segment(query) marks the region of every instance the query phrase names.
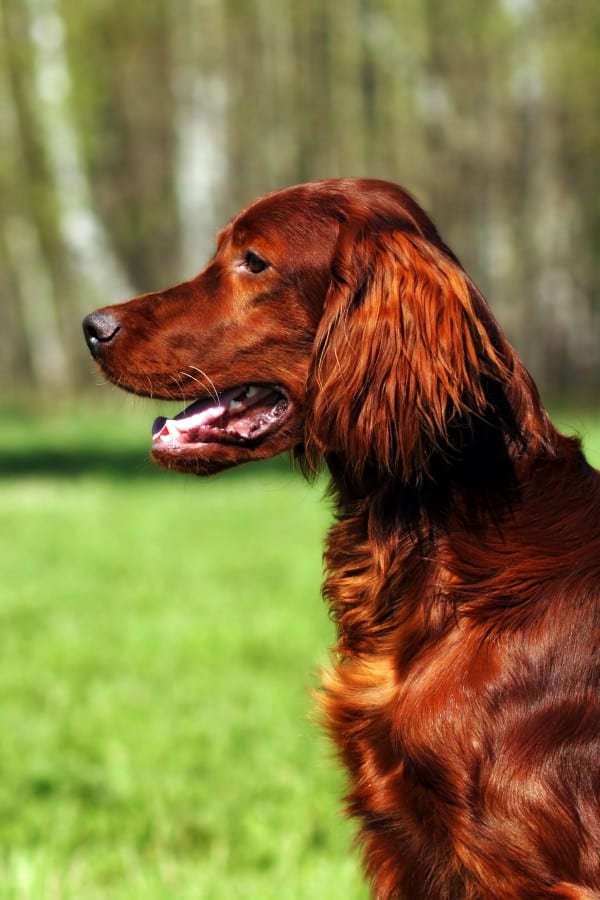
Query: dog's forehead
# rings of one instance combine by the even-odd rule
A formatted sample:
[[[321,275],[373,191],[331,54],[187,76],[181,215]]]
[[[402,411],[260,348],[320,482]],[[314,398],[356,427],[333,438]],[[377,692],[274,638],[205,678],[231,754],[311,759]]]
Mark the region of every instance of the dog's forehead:
[[[329,235],[334,236],[337,232],[337,216],[333,204],[329,208],[322,196],[318,197],[301,186],[275,193],[259,199],[244,209],[229,225],[226,234],[234,246],[238,247],[263,240],[271,247],[282,245],[290,247],[313,242],[315,239],[322,241]]]
[[[443,244],[434,226],[410,195],[397,186],[375,180],[346,179],[306,183],[283,189],[259,198],[244,208],[219,235],[219,247],[229,244],[237,252],[254,244],[258,246],[264,241],[272,252],[297,250],[303,246],[308,251],[319,249],[326,254],[336,242],[341,230],[350,222],[355,226],[368,227],[370,231],[396,229],[420,233],[436,245]]]

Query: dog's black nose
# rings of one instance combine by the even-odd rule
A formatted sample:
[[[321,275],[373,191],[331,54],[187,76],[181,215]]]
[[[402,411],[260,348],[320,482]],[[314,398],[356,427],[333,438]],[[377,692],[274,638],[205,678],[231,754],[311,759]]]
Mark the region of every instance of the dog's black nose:
[[[113,340],[121,328],[120,324],[114,316],[105,312],[97,311],[87,315],[82,324],[86,342],[93,357],[96,359],[101,345],[107,344]]]

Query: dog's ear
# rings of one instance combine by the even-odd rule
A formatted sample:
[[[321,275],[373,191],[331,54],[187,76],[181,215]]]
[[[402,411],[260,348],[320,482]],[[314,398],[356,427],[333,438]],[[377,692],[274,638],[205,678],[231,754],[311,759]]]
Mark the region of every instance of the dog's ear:
[[[342,234],[332,269],[332,280],[316,339],[308,386],[306,449],[309,462],[321,455],[338,458],[347,474],[360,484],[369,471],[398,478],[405,483],[417,483],[430,476],[433,457],[452,456],[457,434],[462,442],[474,417],[485,417],[490,403],[490,385],[506,381],[507,372],[503,350],[507,345],[479,292],[456,261],[424,238],[409,232],[393,231],[346,238]]]

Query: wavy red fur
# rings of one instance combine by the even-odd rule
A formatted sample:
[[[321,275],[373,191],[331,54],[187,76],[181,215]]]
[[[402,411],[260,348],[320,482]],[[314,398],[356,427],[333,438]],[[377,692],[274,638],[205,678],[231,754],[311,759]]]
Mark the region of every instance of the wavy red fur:
[[[559,435],[541,405],[536,387],[479,292],[424,212],[404,190],[382,181],[345,179],[291,187],[252,203],[220,233],[217,252],[204,272],[186,284],[93,313],[85,323],[87,342],[107,377],[132,392],[189,401],[204,397],[196,431],[182,417],[159,424],[152,454],[163,465],[204,475],[291,448],[310,472],[326,462],[338,514],[327,541],[324,590],[339,632],[333,667],[324,675],[321,701],[327,725],[350,777],[347,811],[357,819],[366,870],[377,898],[413,900],[589,900],[600,895],[600,702],[599,697],[600,475],[586,463],[578,440]]]

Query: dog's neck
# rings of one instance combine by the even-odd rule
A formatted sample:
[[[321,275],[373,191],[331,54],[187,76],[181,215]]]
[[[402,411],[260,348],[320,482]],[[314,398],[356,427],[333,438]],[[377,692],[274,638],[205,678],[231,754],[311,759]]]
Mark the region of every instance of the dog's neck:
[[[436,576],[431,551],[438,538],[433,534],[419,534],[409,525],[387,520],[384,512],[372,501],[366,502],[344,503],[343,508],[338,507],[338,519],[329,532],[325,555],[326,576],[323,591],[338,629],[338,647],[342,653],[349,649],[354,653],[380,652],[386,643],[385,636],[397,629],[399,623],[411,617],[413,611],[406,608],[406,598],[420,598],[421,610],[426,608],[422,598],[434,597]],[[435,616],[433,601],[428,613]]]
[[[550,425],[543,446],[526,440],[505,444],[502,433],[478,424],[473,454],[466,451],[463,459],[433,461],[429,474],[418,484],[406,484],[400,475],[385,478],[374,470],[372,486],[367,472],[362,474],[360,488],[343,458],[333,453],[325,456],[332,479],[330,492],[336,503],[337,521],[330,530],[325,556],[326,574],[324,593],[339,631],[339,648],[368,653],[385,647],[385,635],[407,626],[414,641],[436,638],[456,614],[457,583],[452,570],[452,550],[448,535],[462,534],[482,546],[497,545],[507,520],[513,525],[520,515],[524,489],[530,494],[534,482],[542,492],[543,470],[580,454],[575,442],[558,434]],[[418,610],[409,609],[406,604],[418,600]],[[539,407],[535,414],[546,416]],[[527,507],[533,506],[529,495]]]

